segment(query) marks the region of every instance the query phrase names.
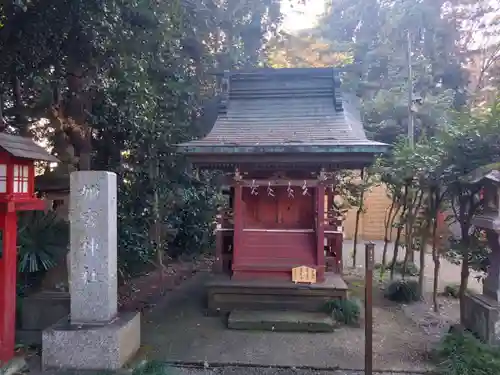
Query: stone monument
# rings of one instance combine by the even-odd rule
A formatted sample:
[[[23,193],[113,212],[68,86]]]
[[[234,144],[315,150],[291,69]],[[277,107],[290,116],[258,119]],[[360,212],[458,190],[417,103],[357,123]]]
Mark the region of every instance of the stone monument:
[[[70,293],[71,297],[70,312],[70,320],[66,318],[44,331],[42,339],[42,368],[105,370],[118,369],[136,353],[140,345],[140,313],[117,313],[117,174],[103,171],[80,171],[71,173],[70,182]]]
[[[472,223],[476,226],[485,230],[491,253],[489,257],[489,266],[487,276],[483,282],[483,291],[481,294],[470,292],[466,293],[464,302],[465,306],[465,327],[477,335],[480,339],[489,344],[494,345],[500,344],[500,234],[500,212],[499,207],[500,171],[487,166],[471,173],[470,184],[482,184],[485,203],[483,213],[474,217]],[[500,168],[498,164],[495,168]]]

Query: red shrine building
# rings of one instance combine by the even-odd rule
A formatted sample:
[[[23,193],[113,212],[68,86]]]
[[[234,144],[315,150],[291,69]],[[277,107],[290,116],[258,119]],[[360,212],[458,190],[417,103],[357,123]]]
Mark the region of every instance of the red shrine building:
[[[345,298],[348,288],[342,279],[342,242],[341,219],[334,208],[333,199],[336,191],[335,172],[344,169],[360,169],[370,165],[377,155],[386,151],[387,145],[367,139],[361,122],[359,110],[354,101],[341,96],[339,73],[330,68],[300,68],[296,69],[259,69],[251,71],[226,72],[221,76],[219,112],[213,128],[204,138],[179,145],[180,149],[197,168],[223,171],[229,191],[229,207],[222,209],[218,218],[216,260],[214,277],[208,285],[208,302],[210,310],[227,311],[238,309],[295,309],[311,311],[320,309],[325,301],[335,298]],[[309,283],[296,282],[291,275],[298,266],[315,273]]]

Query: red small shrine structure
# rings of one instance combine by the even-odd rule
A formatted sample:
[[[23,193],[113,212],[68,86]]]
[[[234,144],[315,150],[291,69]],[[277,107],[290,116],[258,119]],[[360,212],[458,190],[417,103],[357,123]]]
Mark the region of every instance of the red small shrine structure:
[[[224,72],[221,80],[219,114],[214,126],[206,137],[179,145],[180,149],[197,168],[222,170],[226,175],[230,198],[229,208],[221,211],[217,228],[217,249],[214,279],[208,285],[209,310],[228,311],[235,309],[285,309],[316,310],[322,307],[326,300],[345,297],[348,289],[341,276],[342,233],[337,229],[341,224],[333,206],[335,190],[334,172],[343,169],[360,169],[371,164],[376,155],[386,151],[387,145],[368,140],[362,127],[359,110],[353,101],[341,96],[339,73],[330,68],[302,68],[298,69],[259,69],[251,71]],[[316,283],[306,285],[292,282],[292,269],[303,265],[316,271]]]
[[[2,233],[2,241],[0,263],[0,364],[8,362],[14,356],[15,336],[16,292],[17,258],[17,211],[36,210],[45,210],[45,202],[35,197],[34,187],[35,171],[34,161],[58,162],[58,160],[41,147],[34,143],[32,139],[0,133],[0,229]]]

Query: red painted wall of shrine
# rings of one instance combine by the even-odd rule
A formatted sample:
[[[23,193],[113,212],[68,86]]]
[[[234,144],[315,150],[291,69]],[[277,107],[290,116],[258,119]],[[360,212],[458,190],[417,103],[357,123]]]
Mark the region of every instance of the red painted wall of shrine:
[[[273,195],[269,195],[266,187],[257,188],[258,194],[252,194],[250,188],[244,188],[242,193],[243,229],[240,245],[235,251],[233,270],[233,277],[240,279],[271,278],[290,279],[291,268],[301,265],[313,267],[317,266],[317,251],[315,225],[316,200],[314,194],[303,195],[300,190],[296,188],[292,198],[284,185],[279,187],[273,187]]]

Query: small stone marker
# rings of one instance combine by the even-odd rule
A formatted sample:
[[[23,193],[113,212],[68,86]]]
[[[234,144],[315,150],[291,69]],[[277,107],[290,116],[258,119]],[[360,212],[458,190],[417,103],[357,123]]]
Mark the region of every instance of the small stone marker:
[[[91,323],[103,323],[108,322],[116,316],[117,312],[117,183],[116,174],[104,171],[82,171],[71,174],[70,183],[71,190],[70,197],[71,245],[70,253],[71,267],[70,275],[71,313],[71,320],[72,324]]]
[[[304,283],[315,284],[317,281],[316,273],[316,269],[310,267],[304,266],[299,266],[301,267],[296,267],[292,269],[292,281],[295,283]]]

